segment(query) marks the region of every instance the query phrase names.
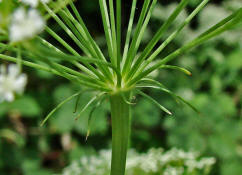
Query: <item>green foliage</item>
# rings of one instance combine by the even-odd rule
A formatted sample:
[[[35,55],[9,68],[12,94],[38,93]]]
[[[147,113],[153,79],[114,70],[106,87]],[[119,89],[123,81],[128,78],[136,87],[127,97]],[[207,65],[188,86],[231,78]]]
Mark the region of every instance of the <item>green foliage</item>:
[[[33,97],[29,96],[24,96],[9,104],[10,103],[4,103],[0,105],[0,117],[2,117],[7,113],[15,113],[23,115],[25,117],[35,117],[41,114],[41,110],[42,111],[39,105]]]

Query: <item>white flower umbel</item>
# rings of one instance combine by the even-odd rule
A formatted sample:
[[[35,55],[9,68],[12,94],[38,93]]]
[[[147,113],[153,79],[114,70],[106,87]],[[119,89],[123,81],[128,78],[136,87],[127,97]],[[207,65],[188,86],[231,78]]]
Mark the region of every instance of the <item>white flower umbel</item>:
[[[10,64],[7,69],[4,65],[1,65],[0,68],[0,102],[6,101],[10,102],[14,100],[14,97],[15,93],[18,94],[22,94],[26,85],[27,81],[27,76],[24,74],[20,73],[19,67],[17,65],[13,64]]]
[[[23,3],[32,7],[37,7],[39,3],[39,1],[43,3],[47,3],[51,0],[21,0],[22,3],[23,1]]]
[[[10,39],[12,42],[16,42],[31,38],[43,31],[45,24],[44,20],[43,19],[37,10],[33,9],[31,9],[27,11],[24,8],[20,7],[14,13],[12,17],[12,21],[10,27]]]
[[[199,154],[194,152],[186,152],[182,150],[174,148],[170,150],[165,152],[160,148],[152,148],[146,153],[139,154],[134,150],[129,150],[128,157],[126,167],[126,175],[151,175],[155,174],[170,175],[183,175],[186,170],[186,175],[191,175],[198,174],[195,172],[202,172],[206,171],[208,173],[216,160],[212,157],[200,159]],[[64,169],[63,175],[81,175],[85,174],[90,175],[105,175],[109,174],[111,165],[111,150],[103,150],[97,155],[82,156],[79,160],[74,162],[68,167]]]

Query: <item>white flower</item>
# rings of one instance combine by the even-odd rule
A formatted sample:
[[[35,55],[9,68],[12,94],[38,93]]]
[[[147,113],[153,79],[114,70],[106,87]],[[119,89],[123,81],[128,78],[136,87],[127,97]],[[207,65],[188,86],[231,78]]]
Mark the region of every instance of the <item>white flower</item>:
[[[41,1],[43,3],[48,3],[50,0],[21,0],[23,3],[32,7],[37,7],[39,3],[39,1]]]
[[[10,40],[13,42],[20,41],[22,40],[31,38],[36,35],[43,31],[45,24],[44,20],[43,19],[37,10],[33,9],[31,9],[27,11],[23,8],[19,7],[14,13],[12,17],[12,22],[10,26]]]
[[[20,71],[18,66],[14,64],[12,64],[8,66],[8,69],[3,65],[0,66],[0,102],[5,101],[6,101],[10,102],[14,100],[14,95],[15,93],[19,94],[23,93],[25,87],[27,82],[27,76],[24,74],[20,74]]]

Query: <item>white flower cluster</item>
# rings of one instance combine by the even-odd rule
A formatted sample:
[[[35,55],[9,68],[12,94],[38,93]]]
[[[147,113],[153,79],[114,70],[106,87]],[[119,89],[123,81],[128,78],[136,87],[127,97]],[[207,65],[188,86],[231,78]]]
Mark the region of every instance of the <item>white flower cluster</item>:
[[[0,102],[6,101],[10,102],[14,100],[14,97],[15,93],[19,94],[23,93],[25,87],[27,82],[27,77],[25,74],[21,74],[18,66],[14,64],[10,64],[7,69],[6,66],[2,65],[0,67]]]
[[[44,29],[45,23],[43,19],[39,13],[36,9],[30,9],[27,11],[23,8],[21,7],[16,10],[15,11],[12,16],[12,22],[10,26],[9,33],[10,31],[10,40],[13,42],[15,42],[31,38],[36,35],[40,33]]]
[[[199,154],[192,152],[186,152],[174,148],[174,149],[163,153],[163,149],[150,149],[147,153],[143,154],[139,154],[133,150],[129,151],[127,160],[126,171],[126,175],[152,175],[156,174],[165,175],[203,175],[208,174],[212,166],[215,162],[215,158],[205,158],[199,159]],[[111,155],[111,151],[101,151],[98,156],[83,156],[80,160],[73,163],[68,167],[63,170],[63,175],[80,175],[84,174],[93,175],[104,175],[109,174],[110,170]]]
[[[32,7],[37,7],[39,3],[39,1],[43,3],[47,3],[51,0],[21,0],[22,3],[23,1],[23,3]]]

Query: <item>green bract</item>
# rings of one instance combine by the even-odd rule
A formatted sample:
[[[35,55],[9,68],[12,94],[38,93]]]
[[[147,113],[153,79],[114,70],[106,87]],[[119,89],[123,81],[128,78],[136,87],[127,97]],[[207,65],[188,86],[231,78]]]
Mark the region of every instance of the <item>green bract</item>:
[[[174,11],[164,23],[143,50],[139,50],[142,39],[144,36],[157,0],[144,0],[143,6],[135,29],[133,30],[137,0],[132,0],[132,5],[127,32],[121,34],[122,24],[122,7],[121,0],[99,0],[101,15],[107,44],[108,54],[104,54],[91,35],[77,9],[71,0],[67,0],[63,1],[59,0],[48,4],[41,3],[38,7],[45,20],[48,20],[51,16],[56,22],[74,42],[81,51],[77,50],[72,47],[59,35],[48,26],[45,27],[45,31],[58,42],[64,49],[60,51],[59,46],[55,46],[40,36],[35,36],[32,38],[16,43],[8,43],[8,37],[9,35],[7,27],[0,28],[0,59],[15,62],[37,69],[44,70],[65,78],[84,87],[88,90],[96,91],[96,95],[86,104],[80,114],[77,115],[77,119],[81,116],[82,112],[90,106],[94,104],[93,110],[98,107],[105,97],[110,97],[112,121],[112,136],[113,140],[112,155],[112,162],[111,175],[124,175],[125,171],[126,157],[130,132],[130,120],[131,116],[130,107],[133,103],[131,99],[133,93],[142,95],[156,105],[170,116],[171,112],[141,90],[147,88],[153,88],[167,93],[175,99],[188,105],[197,112],[195,107],[187,101],[172,92],[161,83],[148,77],[150,73],[160,69],[174,69],[186,74],[191,75],[189,71],[184,68],[166,64],[195,47],[235,26],[242,18],[242,8],[240,8],[229,16],[222,20],[194,39],[163,58],[159,58],[159,55],[167,45],[173,41],[180,33],[203,8],[210,0],[203,0],[169,37],[159,45],[162,38],[177,17],[186,7],[190,0],[181,0],[179,4]],[[46,117],[42,124],[59,108],[67,102],[75,97],[79,97],[84,92],[78,92],[62,102]],[[7,55],[8,52],[17,53],[16,57]],[[125,42],[122,44],[121,36],[126,36]],[[18,2],[12,1],[16,6],[20,6]],[[91,118],[93,112],[91,112],[90,117]],[[65,65],[73,65],[70,67]]]

